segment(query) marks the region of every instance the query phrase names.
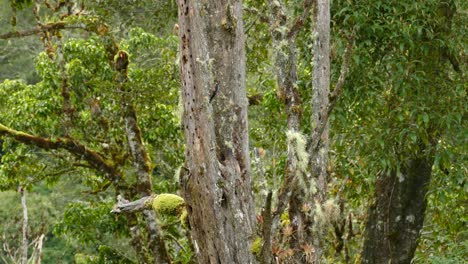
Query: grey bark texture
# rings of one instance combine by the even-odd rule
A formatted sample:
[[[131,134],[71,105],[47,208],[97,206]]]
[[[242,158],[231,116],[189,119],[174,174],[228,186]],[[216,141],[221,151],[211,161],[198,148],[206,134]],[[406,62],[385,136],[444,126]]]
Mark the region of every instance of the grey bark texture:
[[[330,5],[329,0],[318,0],[317,5],[315,25],[315,37],[313,55],[314,53],[313,70],[313,83],[312,106],[312,119],[311,121],[313,130],[312,139],[320,138],[320,142],[317,149],[311,152],[312,175],[317,178],[317,182],[318,198],[321,203],[325,200],[326,189],[328,156],[329,148],[329,129],[328,120],[324,115],[329,104],[330,84]],[[325,123],[325,128],[320,135],[314,129],[324,124],[321,123]]]
[[[22,235],[21,256],[21,264],[27,264],[28,260],[28,236],[27,232],[28,226],[28,212],[26,200],[26,192],[24,188],[19,186],[18,190],[20,194],[21,198],[21,202],[23,214],[22,231]]]
[[[284,1],[278,1],[279,5],[271,2],[269,5],[269,16],[270,32],[272,37],[277,84],[277,95],[280,100],[284,104],[287,115],[287,133],[300,133],[301,105],[301,101],[297,87],[297,50],[294,36],[289,36],[289,31],[283,29],[288,27],[288,23],[284,8]],[[295,250],[295,256],[302,255],[298,250],[302,241],[302,224],[303,215],[300,209],[302,204],[301,193],[301,189],[298,185],[298,177],[302,177],[302,173],[298,167],[298,153],[297,142],[293,140],[288,140],[287,147],[287,158],[284,179],[283,183],[280,188],[276,210],[273,216],[272,231],[269,238],[264,237],[263,240],[270,240],[264,245],[271,245],[271,235],[276,234],[280,215],[289,204],[289,216],[292,220],[291,225],[294,231],[290,241],[290,248]]]
[[[330,0],[318,0],[317,2],[314,25],[314,47],[313,74],[312,111],[311,123],[312,125],[312,142],[316,141],[319,142],[317,147],[312,148],[310,155],[311,173],[316,185],[316,192],[313,197],[314,203],[322,205],[326,199],[327,185],[327,172],[329,148],[329,128],[328,119],[325,114],[329,104],[330,84]],[[313,228],[315,232],[310,238],[312,238],[313,251],[314,253],[312,263],[320,263],[323,252],[323,230],[318,230],[317,228]],[[323,131],[317,131],[316,127],[324,127]]]
[[[152,194],[151,171],[150,161],[145,147],[143,143],[141,130],[138,124],[137,115],[130,97],[124,96],[122,99],[122,110],[124,114],[125,122],[125,129],[128,146],[130,150],[132,164],[136,171],[136,194],[141,197],[149,196]],[[129,225],[132,238],[132,244],[136,250],[138,258],[140,263],[150,263],[167,264],[171,263],[170,258],[157,225],[155,212],[147,208],[143,210],[143,215],[146,223],[145,227],[147,234],[147,238],[144,238],[142,233],[138,226],[138,218],[132,213],[127,213],[127,220]],[[127,84],[128,80],[127,69],[129,63],[127,54],[123,51],[119,51],[115,60],[115,68],[118,72],[117,78],[119,85],[119,89],[124,92],[130,89]],[[144,241],[147,241],[147,246],[151,254],[144,251]],[[134,197],[135,193],[129,195]]]
[[[196,1],[178,0],[182,96],[184,111],[183,120],[186,148],[186,171],[181,176],[182,193],[186,202],[195,250],[200,263],[254,263],[255,259],[250,249],[255,233],[255,215],[251,182],[251,173],[249,153],[247,111],[248,102],[246,95],[245,72],[244,37],[242,15],[242,2],[238,0],[220,0]]]
[[[414,256],[424,219],[426,204],[426,198],[427,190],[431,177],[432,165],[433,161],[427,159],[421,158],[412,160],[401,169],[402,175],[398,175],[395,171],[380,176],[377,180],[375,193],[376,195],[374,204],[370,206],[361,263],[384,263],[409,264]]]

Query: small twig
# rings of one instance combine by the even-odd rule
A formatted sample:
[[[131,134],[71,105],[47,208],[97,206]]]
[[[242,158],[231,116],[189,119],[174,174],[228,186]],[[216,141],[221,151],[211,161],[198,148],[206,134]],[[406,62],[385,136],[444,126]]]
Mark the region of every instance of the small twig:
[[[263,200],[264,195],[268,186],[267,185],[267,181],[266,179],[262,161],[260,153],[259,148],[254,148],[254,157],[255,155],[254,163],[257,169],[258,174],[259,178],[258,180],[260,187],[260,194],[262,198],[261,199]]]
[[[99,188],[92,190],[84,191],[84,193],[94,195],[98,194],[98,193],[106,191],[112,184],[112,182],[108,181],[103,184],[104,185],[99,186]]]
[[[330,97],[330,101],[333,105],[329,107],[332,108],[341,94],[345,83],[345,80],[348,74],[349,70],[349,61],[351,56],[354,43],[355,34],[354,30],[352,34],[349,38],[347,45],[345,49],[344,56],[342,64],[339,78],[332,93]],[[332,109],[327,110],[330,112],[331,110]]]
[[[335,201],[339,201],[340,199],[341,194],[344,190],[349,178],[349,175],[347,175],[343,181],[335,197]]]
[[[184,252],[185,253],[187,253],[187,249],[183,246],[175,236],[169,233],[167,233],[166,236],[167,236],[175,242]]]

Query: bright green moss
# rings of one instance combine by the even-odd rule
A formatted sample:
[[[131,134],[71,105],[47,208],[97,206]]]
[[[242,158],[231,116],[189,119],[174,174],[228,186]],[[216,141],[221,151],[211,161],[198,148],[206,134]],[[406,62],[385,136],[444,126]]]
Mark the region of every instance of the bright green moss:
[[[189,219],[188,216],[188,212],[185,210],[183,210],[179,218],[180,221],[183,228],[188,229],[190,229]]]
[[[286,211],[282,214],[281,215],[281,224],[284,228],[284,226],[288,226],[290,223],[289,215],[287,211]]]
[[[182,209],[185,203],[184,199],[177,195],[164,193],[166,194],[161,194],[156,196],[153,200],[152,205],[153,209],[160,215],[178,215],[182,213]]]
[[[256,238],[252,244],[251,247],[251,251],[255,256],[259,257],[261,253],[262,248],[262,244],[263,242],[261,237],[256,237]]]

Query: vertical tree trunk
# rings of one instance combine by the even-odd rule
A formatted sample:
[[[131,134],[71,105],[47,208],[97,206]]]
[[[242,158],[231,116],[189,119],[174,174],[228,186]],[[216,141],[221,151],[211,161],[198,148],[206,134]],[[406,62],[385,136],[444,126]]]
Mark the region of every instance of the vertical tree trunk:
[[[250,249],[254,234],[255,216],[253,198],[251,187],[251,174],[248,142],[247,103],[245,81],[244,37],[242,15],[242,4],[240,0],[218,0],[196,1],[178,0],[179,18],[180,60],[183,104],[184,108],[183,124],[186,143],[186,173],[181,175],[182,192],[187,205],[195,250],[200,263],[251,263],[255,261]]]
[[[125,120],[125,130],[130,151],[131,157],[131,161],[136,172],[136,183],[134,186],[136,190],[132,190],[133,193],[129,193],[131,200],[135,194],[143,197],[152,195],[151,168],[149,157],[142,139],[142,133],[138,123],[137,116],[131,98],[125,95],[122,99],[122,109]],[[145,227],[147,232],[146,245],[151,253],[147,254],[144,249],[145,241],[140,241],[143,237],[138,225],[138,218],[131,213],[127,214],[127,220],[129,224],[132,237],[132,244],[136,250],[139,262],[152,262],[160,264],[167,264],[171,263],[169,255],[167,251],[156,222],[156,215],[154,211],[150,209],[144,209],[143,213],[146,223]],[[129,63],[128,58],[128,54],[123,51],[119,51],[116,56],[115,62],[115,67],[118,72],[117,80],[120,88],[124,95],[126,91],[130,89],[127,84],[128,79],[127,68]]]
[[[362,263],[388,263],[403,264],[410,263],[414,255],[418,242],[425,215],[427,187],[431,178],[432,159],[417,158],[412,160],[401,169],[401,176],[394,171],[388,174],[380,175],[376,182],[375,199],[375,203],[370,207],[362,256]]]
[[[293,230],[290,240],[290,248],[294,250],[295,255],[294,259],[300,259],[302,255],[300,246],[303,241],[303,212],[301,211],[303,199],[302,198],[302,189],[298,185],[305,171],[301,171],[298,158],[300,154],[297,146],[298,142],[296,137],[300,137],[301,100],[297,88],[297,50],[295,42],[295,37],[288,37],[289,31],[280,29],[288,27],[283,1],[279,1],[280,4],[269,3],[269,9],[270,13],[269,17],[270,31],[272,37],[274,54],[274,59],[278,89],[276,93],[285,106],[285,110],[287,114],[287,133],[288,137],[287,148],[287,158],[284,179],[284,183],[281,187],[278,199],[278,204],[274,221],[275,223],[287,205],[289,205],[289,216]],[[276,223],[273,228],[273,235],[277,228]],[[271,240],[271,238],[262,238],[265,239]]]
[[[28,213],[26,201],[26,193],[23,187],[20,186],[18,189],[19,192],[21,197],[21,201],[23,212],[22,233],[21,257],[21,264],[27,264],[28,260],[28,240],[27,236],[28,220]]]
[[[321,206],[326,198],[327,176],[327,171],[329,148],[329,127],[327,113],[329,103],[330,85],[330,4],[329,0],[318,0],[315,19],[314,32],[315,38],[314,42],[313,81],[312,106],[312,115],[311,119],[312,129],[312,142],[318,142],[318,146],[313,146],[310,156],[312,175],[315,180],[316,190],[313,203],[318,206]],[[314,257],[313,263],[319,263],[322,255],[323,237],[322,230],[314,228],[316,230],[312,238]],[[323,130],[317,130],[318,127],[324,127]]]
[[[311,121],[313,130],[312,139],[320,138],[320,142],[317,148],[311,152],[312,170],[312,174],[317,178],[318,196],[320,202],[324,201],[326,192],[327,170],[329,146],[329,128],[328,119],[324,116],[329,103],[330,85],[330,5],[329,0],[318,0],[315,24],[315,31],[313,72],[312,119]],[[316,127],[320,126],[324,122],[326,122],[325,127],[321,135],[317,134]]]

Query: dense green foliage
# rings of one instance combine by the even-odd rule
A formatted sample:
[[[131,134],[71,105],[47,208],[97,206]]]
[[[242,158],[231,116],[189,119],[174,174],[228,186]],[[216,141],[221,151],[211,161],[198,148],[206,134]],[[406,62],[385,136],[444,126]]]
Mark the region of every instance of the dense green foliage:
[[[415,260],[419,263],[461,263],[468,258],[467,207],[468,191],[466,149],[467,128],[466,123],[466,44],[467,1],[450,1],[451,5],[441,6],[439,1],[349,1],[340,0],[332,2],[332,83],[338,78],[347,36],[355,30],[356,44],[344,92],[331,117],[331,126],[330,199],[344,186],[341,199],[345,201],[344,217],[352,215],[355,235],[350,238],[350,254],[354,261],[359,255],[367,209],[373,193],[375,176],[383,171],[398,170],[405,161],[418,155],[434,155],[433,175],[429,193],[425,224]],[[76,29],[57,31],[48,40],[34,36],[0,40],[0,123],[13,129],[53,139],[64,134],[63,100],[61,89],[66,75],[75,114],[74,126],[69,135],[92,149],[106,154],[108,159],[124,168],[123,173],[129,182],[135,181],[135,173],[129,163],[121,105],[122,99],[129,99],[135,107],[144,142],[152,160],[154,193],[177,193],[179,169],[182,165],[184,148],[180,126],[178,54],[178,40],[174,30],[178,9],[174,1],[141,1],[87,1],[84,15],[67,18],[75,24],[93,25],[98,21],[105,22],[120,48],[130,55],[128,91],[119,91],[115,81],[116,77],[108,58],[108,39],[99,34]],[[64,150],[44,150],[0,135],[0,199],[2,207],[0,214],[0,241],[16,251],[21,241],[21,212],[19,195],[14,192],[20,185],[28,189],[29,240],[45,234],[43,263],[135,263],[136,257],[129,245],[129,232],[123,216],[116,216],[109,213],[115,203],[115,195],[105,175]],[[245,17],[248,96],[262,95],[259,104],[248,107],[256,204],[260,209],[267,190],[277,191],[284,172],[286,157],[286,116],[277,94],[269,27],[258,14],[247,11]],[[307,20],[298,37],[298,88],[303,101],[301,132],[310,134],[311,60],[311,22]],[[177,263],[190,263],[193,254],[187,234],[188,226],[175,215],[159,215],[159,222],[170,253]],[[0,34],[32,28],[35,24],[30,1],[0,1]],[[344,264],[344,257],[334,251],[333,244],[336,240],[330,231],[328,262]],[[244,1],[244,6],[266,14],[267,1]],[[60,15],[43,6],[43,22],[60,22]],[[301,1],[286,1],[290,17],[301,13]],[[0,261],[12,261],[3,247],[0,251]],[[285,215],[281,225],[287,231],[289,218]]]

